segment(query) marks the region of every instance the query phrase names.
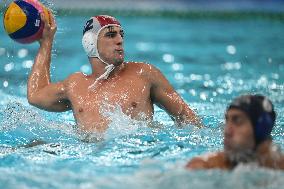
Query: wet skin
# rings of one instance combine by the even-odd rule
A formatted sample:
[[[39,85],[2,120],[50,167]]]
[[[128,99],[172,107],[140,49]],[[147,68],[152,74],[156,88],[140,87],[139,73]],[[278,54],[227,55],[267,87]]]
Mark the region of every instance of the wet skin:
[[[44,29],[42,38],[40,41],[40,47],[35,60],[28,82],[28,99],[29,103],[39,108],[49,111],[59,112],[72,110],[79,129],[83,131],[91,132],[95,131],[102,132],[107,129],[109,120],[103,113],[106,105],[110,105],[110,107],[119,106],[124,113],[134,119],[142,119],[151,120],[153,115],[153,103],[164,109],[172,118],[177,124],[188,123],[200,125],[200,121],[195,114],[181,98],[158,69],[151,65],[143,63],[136,63],[132,62],[128,63],[124,63],[123,38],[123,32],[120,27],[108,27],[103,29],[99,35],[98,40],[98,49],[100,56],[104,61],[117,66],[110,74],[108,79],[99,81],[95,86],[90,88],[97,78],[105,72],[105,64],[97,58],[88,58],[92,68],[92,75],[85,75],[81,73],[75,73],[71,75],[63,81],[56,83],[50,82],[50,70],[51,52],[54,35],[56,31],[56,22],[51,14],[49,22],[42,14],[42,18],[46,24]],[[108,111],[112,111],[111,107]]]
[[[104,131],[108,122],[108,118],[103,116],[103,112],[113,111],[113,108],[119,106],[124,113],[135,119],[144,119],[151,120],[153,113],[153,103],[150,95],[151,85],[145,73],[149,66],[145,66],[144,64],[134,63],[123,64],[122,68],[117,75],[113,75],[107,80],[103,80],[97,83],[95,89],[90,89],[88,88],[95,80],[90,76],[85,75],[81,73],[73,74],[69,79],[66,89],[66,94],[72,105],[72,109],[78,125],[87,130],[93,130]]]

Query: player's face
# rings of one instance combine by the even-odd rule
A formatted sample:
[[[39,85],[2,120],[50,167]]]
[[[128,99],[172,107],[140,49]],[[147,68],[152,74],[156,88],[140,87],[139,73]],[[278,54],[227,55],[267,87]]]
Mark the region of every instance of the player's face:
[[[98,51],[100,56],[105,62],[116,65],[116,66],[121,64],[124,60],[124,56],[123,41],[124,34],[122,28],[117,26],[111,26],[104,28],[100,33],[98,37]]]
[[[226,124],[225,122],[224,137],[224,146],[225,152],[232,153],[240,153],[243,151],[247,151],[252,150],[255,146],[255,142],[253,128],[252,124],[249,118],[243,111],[236,109],[229,109],[225,116]]]

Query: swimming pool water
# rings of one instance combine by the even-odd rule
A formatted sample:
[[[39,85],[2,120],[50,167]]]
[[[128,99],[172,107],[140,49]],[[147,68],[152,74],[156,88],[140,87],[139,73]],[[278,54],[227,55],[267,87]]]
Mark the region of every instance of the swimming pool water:
[[[161,70],[175,88],[191,107],[195,109],[202,118],[206,127],[202,129],[196,129],[189,126],[182,129],[177,129],[165,112],[155,107],[155,128],[148,128],[145,123],[132,120],[120,112],[119,108],[109,113],[113,120],[105,136],[105,140],[97,143],[85,143],[80,141],[73,128],[75,123],[71,112],[61,113],[50,113],[39,110],[29,105],[26,99],[26,82],[38,45],[20,45],[11,41],[0,27],[0,169],[0,188],[140,188],[278,188],[283,186],[283,172],[258,168],[253,165],[245,166],[241,165],[231,172],[217,170],[205,171],[186,171],[183,167],[188,160],[197,155],[222,149],[223,131],[223,114],[227,104],[232,98],[245,93],[259,93],[269,96],[274,103],[278,115],[276,127],[273,132],[273,138],[278,145],[284,148],[283,126],[284,100],[284,34],[284,25],[282,21],[259,19],[234,20],[222,19],[184,19],[141,17],[136,18],[126,17],[118,17],[125,30],[125,41],[126,61],[140,61],[153,64]],[[67,75],[76,71],[91,72],[81,44],[82,27],[87,17],[71,15],[72,16],[57,16],[58,29],[52,56],[52,81],[63,80]],[[35,138],[49,143],[29,148],[21,147]]]

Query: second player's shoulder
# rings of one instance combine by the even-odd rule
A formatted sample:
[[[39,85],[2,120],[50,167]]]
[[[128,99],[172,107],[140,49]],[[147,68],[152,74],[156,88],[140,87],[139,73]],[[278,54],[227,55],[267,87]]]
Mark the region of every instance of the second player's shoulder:
[[[189,169],[203,169],[207,168],[207,164],[206,160],[205,160],[201,157],[195,157],[192,159],[186,164],[186,168]]]
[[[186,167],[190,169],[201,169],[218,168],[223,168],[225,165],[224,153],[222,152],[216,152],[214,153],[210,153],[200,156],[194,158],[187,163]]]

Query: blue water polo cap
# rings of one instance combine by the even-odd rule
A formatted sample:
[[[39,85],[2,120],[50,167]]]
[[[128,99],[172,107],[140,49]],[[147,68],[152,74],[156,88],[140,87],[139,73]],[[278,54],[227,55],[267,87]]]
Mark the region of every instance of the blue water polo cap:
[[[272,102],[266,97],[261,95],[244,95],[234,99],[230,105],[228,106],[227,111],[230,109],[238,109],[246,113],[251,121],[254,128],[254,133],[256,144],[257,145],[263,141],[267,139],[271,138],[271,132],[273,128],[275,123],[276,115]]]

